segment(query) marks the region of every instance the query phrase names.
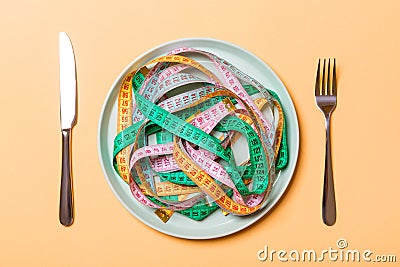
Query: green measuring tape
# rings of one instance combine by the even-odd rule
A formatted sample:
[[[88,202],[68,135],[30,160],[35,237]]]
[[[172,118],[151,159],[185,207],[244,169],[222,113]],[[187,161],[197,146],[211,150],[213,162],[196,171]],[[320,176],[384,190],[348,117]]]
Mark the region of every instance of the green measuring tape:
[[[126,87],[131,87],[130,99],[119,98],[120,104],[129,103],[132,109],[131,124],[120,123],[119,128],[123,128],[115,137],[113,154],[115,171],[130,185],[133,195],[139,202],[155,208],[165,216],[170,216],[175,211],[196,220],[202,220],[219,208],[227,212],[239,215],[250,214],[262,206],[265,201],[272,186],[269,177],[273,165],[273,171],[283,169],[288,163],[287,131],[284,115],[278,95],[271,90],[259,89],[260,85],[252,80],[248,83],[241,84],[243,90],[247,95],[268,94],[268,104],[274,103],[280,111],[277,133],[278,137],[271,140],[275,133],[271,134],[261,126],[262,122],[250,102],[244,102],[235,91],[228,92],[229,88],[222,86],[214,75],[209,75],[211,80],[203,80],[191,74],[176,72],[160,81],[160,77],[177,63],[196,68],[207,74],[211,73],[191,58],[166,56],[153,61],[155,65],[148,73],[142,69],[131,73],[120,94],[126,92]],[[211,133],[207,133],[189,122],[199,113],[212,114],[214,107],[226,99],[240,108],[235,110],[235,114],[227,115],[216,123]],[[228,186],[204,170],[198,169],[199,163],[191,158],[184,146],[191,145],[196,150],[208,151],[219,170],[229,176],[235,186]],[[242,135],[247,139],[249,158],[245,165],[236,165],[229,137]],[[221,65],[234,70],[238,77],[244,78],[248,77],[226,62],[217,57],[213,57]],[[170,195],[156,195],[162,184],[172,188]],[[159,147],[168,146],[176,152],[162,155],[158,153]],[[154,134],[155,144],[149,144],[147,139]],[[276,154],[271,156],[275,148],[267,147],[266,143],[276,145]],[[139,157],[138,153],[143,150],[151,156]],[[185,194],[181,192],[188,187],[195,193]],[[129,168],[129,179],[120,174]],[[160,165],[156,172],[153,168],[154,162]],[[123,109],[119,108],[119,117],[122,117]],[[241,116],[247,116],[248,122],[242,120]],[[210,116],[208,124],[214,119]],[[219,139],[214,134],[219,132]],[[136,103],[132,106],[133,97]],[[126,156],[131,148],[130,156]],[[178,140],[185,140],[185,144]],[[172,164],[173,168],[167,169]]]

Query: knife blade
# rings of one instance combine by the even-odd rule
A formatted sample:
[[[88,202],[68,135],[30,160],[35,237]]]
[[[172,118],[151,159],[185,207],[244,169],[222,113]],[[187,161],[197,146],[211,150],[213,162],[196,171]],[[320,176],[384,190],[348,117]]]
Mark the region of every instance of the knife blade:
[[[59,219],[61,224],[65,226],[69,226],[73,224],[74,218],[74,204],[73,193],[71,156],[72,130],[76,123],[77,105],[77,91],[76,72],[75,59],[72,44],[68,36],[65,32],[59,32],[59,53],[60,75],[60,118],[62,137],[62,158],[61,177],[60,196]]]

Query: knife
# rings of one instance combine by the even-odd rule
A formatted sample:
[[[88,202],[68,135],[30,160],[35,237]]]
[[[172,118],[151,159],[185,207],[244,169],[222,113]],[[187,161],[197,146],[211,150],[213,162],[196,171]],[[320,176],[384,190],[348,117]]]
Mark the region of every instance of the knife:
[[[60,196],[59,219],[61,224],[65,226],[69,226],[73,224],[74,218],[74,209],[73,190],[72,177],[71,154],[71,137],[72,129],[76,123],[77,104],[76,95],[77,86],[76,79],[76,70],[74,53],[71,42],[68,36],[65,32],[59,32],[59,49],[60,71],[60,117],[62,137],[62,158],[61,179]]]

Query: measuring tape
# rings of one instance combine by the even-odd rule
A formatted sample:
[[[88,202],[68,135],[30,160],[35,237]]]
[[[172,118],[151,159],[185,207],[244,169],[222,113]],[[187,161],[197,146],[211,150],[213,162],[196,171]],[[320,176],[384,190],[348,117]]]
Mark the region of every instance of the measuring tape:
[[[286,126],[284,114],[278,95],[225,60],[209,52],[186,47],[180,47],[145,64],[138,70],[132,71],[123,79],[118,98],[118,106],[117,135],[114,141],[113,158],[115,171],[129,186],[133,196],[138,202],[155,209],[156,215],[165,223],[175,211],[198,221],[203,219],[219,208],[226,214],[232,214],[242,216],[252,214],[265,204],[276,178],[276,172],[285,167],[288,161],[288,151]],[[213,71],[202,65],[199,60],[188,56],[193,54],[205,57],[214,67]],[[243,149],[247,150],[247,157],[243,158]],[[262,110],[266,110],[267,117]]]

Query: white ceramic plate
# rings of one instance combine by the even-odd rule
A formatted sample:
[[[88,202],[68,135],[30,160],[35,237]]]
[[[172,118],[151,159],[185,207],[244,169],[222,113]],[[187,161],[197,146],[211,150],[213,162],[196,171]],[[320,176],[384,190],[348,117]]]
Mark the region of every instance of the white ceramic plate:
[[[289,94],[283,84],[271,68],[253,54],[235,45],[218,40],[203,38],[192,38],[178,40],[163,44],[146,52],[133,61],[120,75],[113,84],[105,101],[101,114],[99,125],[98,147],[100,158],[105,176],[113,192],[126,209],[139,220],[151,227],[166,234],[182,238],[193,239],[207,239],[225,236],[246,228],[268,213],[281,197],[289,184],[296,165],[299,145],[299,128],[295,109]],[[286,115],[289,152],[289,159],[288,166],[281,171],[264,208],[249,216],[225,216],[218,210],[202,221],[198,222],[179,214],[175,213],[167,223],[163,223],[154,213],[154,209],[149,208],[137,202],[131,194],[129,187],[114,171],[112,164],[113,141],[116,135],[117,99],[120,85],[125,75],[152,59],[166,54],[171,50],[182,46],[191,47],[211,52],[227,60],[241,70],[256,79],[266,87],[277,92],[280,98]]]

